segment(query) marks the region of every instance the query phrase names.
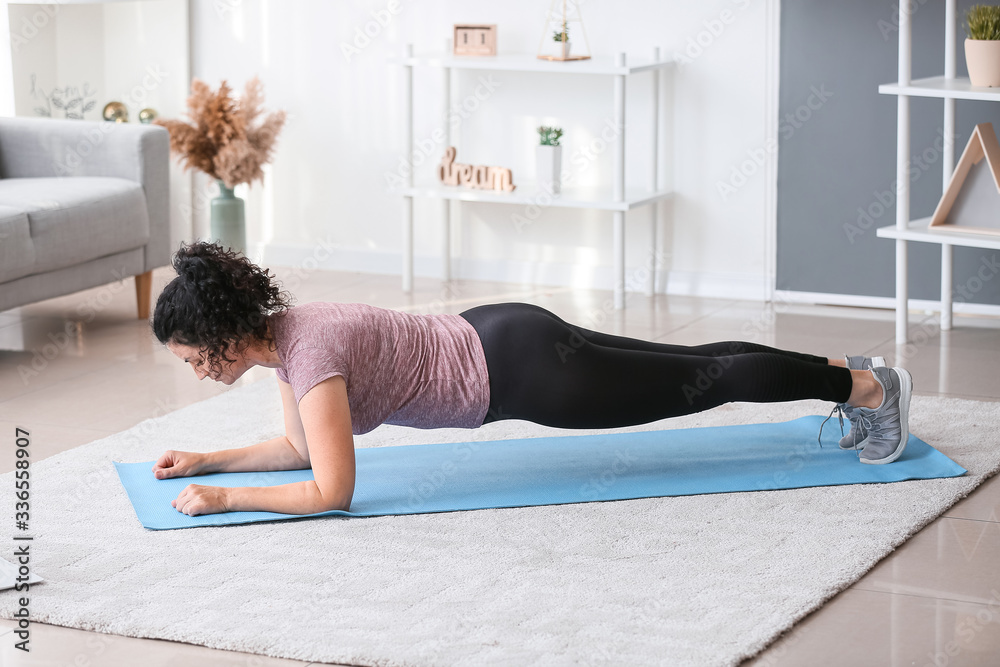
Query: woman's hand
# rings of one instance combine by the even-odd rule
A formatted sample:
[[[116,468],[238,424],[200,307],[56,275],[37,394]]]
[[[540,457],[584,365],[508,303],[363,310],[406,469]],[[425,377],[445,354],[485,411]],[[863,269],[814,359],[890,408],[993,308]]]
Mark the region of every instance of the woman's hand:
[[[159,479],[192,476],[207,472],[207,458],[205,454],[199,453],[168,450],[158,459],[152,470],[155,478]]]
[[[193,484],[189,484],[171,503],[177,510],[190,516],[229,512],[229,488]]]

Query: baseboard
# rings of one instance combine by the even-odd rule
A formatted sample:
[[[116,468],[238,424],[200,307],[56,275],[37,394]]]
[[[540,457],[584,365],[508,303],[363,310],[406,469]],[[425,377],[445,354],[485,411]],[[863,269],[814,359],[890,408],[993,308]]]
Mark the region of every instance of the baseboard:
[[[895,310],[895,298],[859,295],[850,295],[826,293],[806,292],[787,290],[774,290],[774,303],[789,303],[846,306],[887,309]],[[953,304],[953,312],[958,314],[996,317],[1000,317],[1000,305],[968,303],[956,300]],[[932,300],[918,299],[909,299],[909,310],[932,312],[940,312],[940,302]]]
[[[614,285],[613,268],[609,266],[516,260],[455,258],[452,262],[452,276],[459,279],[491,281],[508,283],[611,290]],[[402,263],[401,252],[341,247],[322,241],[312,247],[287,244],[262,244],[254,255],[267,264],[314,269],[346,271],[400,276]],[[767,294],[764,275],[712,272],[661,271],[657,279],[657,292],[674,295],[753,300],[765,300]],[[444,274],[440,257],[418,256],[414,256],[414,276],[438,278]],[[644,292],[648,279],[648,268],[641,265],[626,267],[626,291]]]

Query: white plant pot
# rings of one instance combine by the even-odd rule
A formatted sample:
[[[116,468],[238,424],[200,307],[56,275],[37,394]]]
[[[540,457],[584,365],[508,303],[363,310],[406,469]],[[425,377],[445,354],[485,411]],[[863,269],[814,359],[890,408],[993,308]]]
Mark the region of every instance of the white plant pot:
[[[536,150],[536,177],[538,184],[542,189],[556,193],[560,193],[561,153],[561,146],[537,145]]]
[[[1000,87],[1000,40],[979,40],[965,39],[965,51],[970,80],[972,86],[995,87]]]
[[[570,54],[571,42],[569,41],[560,41],[561,57],[564,59],[568,58]]]

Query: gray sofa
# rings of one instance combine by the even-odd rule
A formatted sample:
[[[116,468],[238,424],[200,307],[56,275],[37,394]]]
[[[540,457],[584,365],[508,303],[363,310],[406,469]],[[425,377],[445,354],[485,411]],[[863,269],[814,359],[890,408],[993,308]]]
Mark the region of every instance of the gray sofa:
[[[0,311],[135,276],[138,318],[149,318],[153,269],[170,263],[169,206],[169,138],[166,130],[160,126],[30,118],[0,118]]]

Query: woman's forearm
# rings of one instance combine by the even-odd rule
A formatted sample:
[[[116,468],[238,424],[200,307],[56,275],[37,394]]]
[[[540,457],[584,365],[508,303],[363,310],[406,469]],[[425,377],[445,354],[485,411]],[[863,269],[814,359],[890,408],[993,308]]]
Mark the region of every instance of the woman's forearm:
[[[292,514],[308,514],[333,510],[349,510],[352,494],[340,493],[325,498],[314,480],[305,481],[266,487],[232,487],[227,490],[228,497],[226,504],[229,511],[265,511]]]
[[[206,454],[206,472],[249,472],[304,469],[310,467],[309,461],[303,459],[287,438],[283,435],[273,439],[250,446],[217,451]]]

